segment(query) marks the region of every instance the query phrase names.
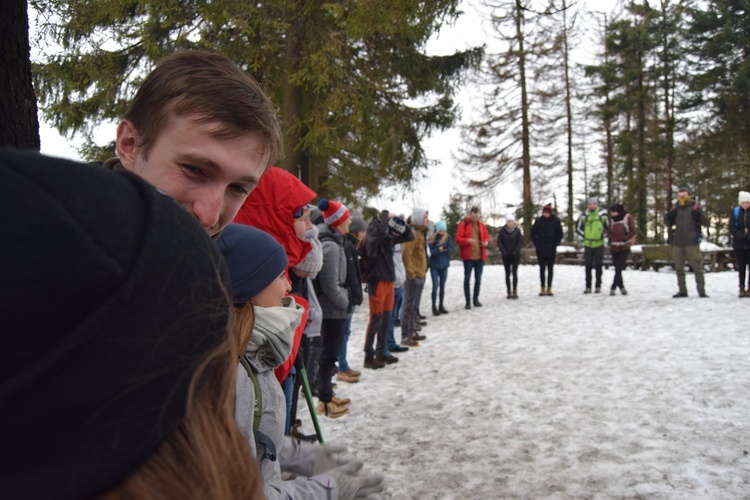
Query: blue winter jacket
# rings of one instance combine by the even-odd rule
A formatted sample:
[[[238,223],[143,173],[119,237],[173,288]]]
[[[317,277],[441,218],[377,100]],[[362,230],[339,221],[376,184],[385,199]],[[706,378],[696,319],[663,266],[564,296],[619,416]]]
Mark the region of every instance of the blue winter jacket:
[[[430,256],[428,264],[430,268],[440,270],[447,269],[450,265],[450,256],[454,247],[454,243],[452,237],[446,233],[445,236],[445,240],[438,234],[433,235],[434,239],[429,244]],[[445,251],[440,251],[441,246]]]

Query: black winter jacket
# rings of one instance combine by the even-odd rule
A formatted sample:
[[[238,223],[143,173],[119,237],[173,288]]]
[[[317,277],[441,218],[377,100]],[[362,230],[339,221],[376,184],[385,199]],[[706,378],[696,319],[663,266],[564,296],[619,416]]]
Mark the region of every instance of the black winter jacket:
[[[523,235],[519,227],[515,226],[510,232],[504,227],[500,229],[497,239],[497,246],[500,251],[503,258],[508,257],[520,257],[523,244]]]
[[[559,219],[554,214],[547,218],[541,216],[537,218],[532,227],[531,234],[531,238],[536,248],[536,253],[538,258],[545,258],[547,259],[556,257],[556,250],[562,239],[563,233],[561,224]]]
[[[363,300],[363,295],[361,277],[361,272],[359,258],[356,246],[358,242],[354,236],[348,233],[345,237],[344,245],[347,261],[346,287],[349,293],[349,302],[350,306],[358,306],[362,304]]]
[[[407,229],[402,235],[395,237],[389,236],[389,219],[387,211],[383,211],[378,217],[373,218],[367,228],[365,240],[367,260],[367,280],[371,293],[374,293],[378,281],[395,282],[395,272],[392,252],[392,248],[396,244],[414,240],[413,232]]]

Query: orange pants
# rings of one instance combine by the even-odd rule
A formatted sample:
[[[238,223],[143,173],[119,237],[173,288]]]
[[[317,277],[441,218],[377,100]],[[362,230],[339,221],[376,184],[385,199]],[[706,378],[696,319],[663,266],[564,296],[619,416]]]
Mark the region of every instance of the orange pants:
[[[387,332],[390,324],[394,301],[394,284],[390,282],[379,281],[375,283],[370,282],[368,287],[370,291],[369,297],[370,317],[366,333],[365,342],[365,349],[366,357],[373,357],[376,352],[385,354],[386,338]],[[374,339],[377,338],[377,344],[375,350],[373,347]]]

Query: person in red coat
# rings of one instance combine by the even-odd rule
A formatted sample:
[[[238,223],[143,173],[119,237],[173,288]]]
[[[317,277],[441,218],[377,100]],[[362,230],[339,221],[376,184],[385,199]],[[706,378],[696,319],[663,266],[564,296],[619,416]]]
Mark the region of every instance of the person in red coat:
[[[480,221],[479,207],[473,206],[469,214],[458,226],[455,240],[460,248],[460,256],[463,261],[465,274],[464,279],[464,290],[466,302],[465,308],[470,310],[472,303],[476,307],[482,307],[479,298],[483,266],[487,256],[487,246],[489,242],[489,235],[485,225]],[[470,300],[470,282],[472,270],[474,271],[475,282],[473,292],[473,300]]]

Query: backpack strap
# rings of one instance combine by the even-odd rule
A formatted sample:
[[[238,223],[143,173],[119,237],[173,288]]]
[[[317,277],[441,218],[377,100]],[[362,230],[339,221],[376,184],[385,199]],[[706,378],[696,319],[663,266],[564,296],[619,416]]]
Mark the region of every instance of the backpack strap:
[[[740,226],[739,221],[740,210],[740,206],[738,206],[734,208],[734,218],[735,228],[739,229]]]
[[[259,428],[262,412],[262,395],[259,386],[256,374],[252,368],[247,355],[243,354],[240,358],[240,362],[247,373],[252,382],[255,394],[254,403],[253,434],[256,445],[256,450],[263,449],[262,457],[275,462],[277,453],[276,447],[271,438],[259,430]]]

